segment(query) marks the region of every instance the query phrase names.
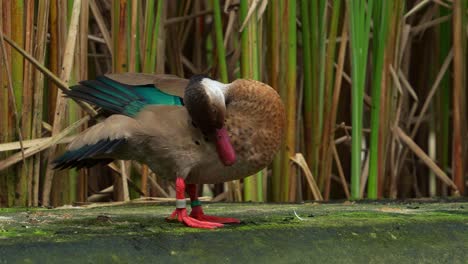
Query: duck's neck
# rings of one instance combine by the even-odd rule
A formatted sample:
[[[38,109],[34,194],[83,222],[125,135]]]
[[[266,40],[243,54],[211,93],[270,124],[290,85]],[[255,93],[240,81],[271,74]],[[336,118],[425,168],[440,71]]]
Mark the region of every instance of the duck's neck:
[[[223,128],[216,128],[215,137],[216,148],[220,159],[224,165],[229,166],[233,165],[236,159],[236,155],[233,147],[230,140],[227,130],[223,123]],[[201,82],[210,101],[212,105],[216,106],[224,112],[225,112],[226,108],[226,94],[229,88],[229,84],[225,84],[220,82],[205,78]]]

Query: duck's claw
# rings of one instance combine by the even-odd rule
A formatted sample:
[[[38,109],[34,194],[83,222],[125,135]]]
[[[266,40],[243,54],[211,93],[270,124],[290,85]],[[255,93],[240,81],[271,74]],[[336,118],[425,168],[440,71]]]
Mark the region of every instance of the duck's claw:
[[[201,228],[212,229],[225,226],[222,223],[218,222],[204,221],[200,219],[195,219],[194,217],[188,216],[187,211],[185,208],[178,208],[165,220],[169,221],[176,221],[181,222],[190,227],[197,228]]]
[[[215,223],[228,224],[239,224],[240,220],[233,218],[219,217],[215,216],[205,215],[203,211],[201,206],[195,206],[197,207],[193,207],[189,217],[191,217],[200,221]]]

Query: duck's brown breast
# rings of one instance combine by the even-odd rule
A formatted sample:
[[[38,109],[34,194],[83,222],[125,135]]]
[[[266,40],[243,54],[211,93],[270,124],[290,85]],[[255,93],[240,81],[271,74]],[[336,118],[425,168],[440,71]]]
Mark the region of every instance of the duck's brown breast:
[[[237,155],[239,162],[245,162],[247,166],[261,169],[271,162],[275,154],[279,149],[283,138],[285,125],[285,115],[284,106],[277,92],[269,86],[263,83],[252,80],[238,80],[233,83],[227,95],[227,112],[226,125],[231,134],[231,139]]]

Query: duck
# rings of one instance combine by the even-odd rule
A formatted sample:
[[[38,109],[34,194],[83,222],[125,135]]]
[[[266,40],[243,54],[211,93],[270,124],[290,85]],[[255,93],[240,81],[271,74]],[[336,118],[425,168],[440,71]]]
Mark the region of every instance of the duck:
[[[217,228],[229,224],[241,223],[239,219],[206,215],[198,198],[197,185],[219,183],[240,179],[258,172],[270,164],[281,146],[285,131],[285,109],[279,94],[269,85],[255,80],[245,79],[238,79],[230,83],[223,83],[202,75],[194,75],[189,79],[167,74],[121,73],[103,75],[91,80],[85,80],[65,91],[65,96],[72,99],[89,103],[97,107],[106,118],[102,121],[82,132],[67,146],[66,151],[53,161],[54,169],[81,168],[110,163],[114,160],[135,160],[148,165],[151,170],[164,179],[175,181],[176,199],[176,208],[166,220],[179,222],[194,228]],[[191,211],[188,215],[185,192],[189,195]]]

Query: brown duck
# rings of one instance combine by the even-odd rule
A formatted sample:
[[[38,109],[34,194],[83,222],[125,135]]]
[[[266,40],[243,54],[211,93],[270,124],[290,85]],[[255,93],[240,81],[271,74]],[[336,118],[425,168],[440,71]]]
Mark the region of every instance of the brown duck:
[[[266,84],[253,80],[239,79],[229,84],[225,84],[200,75],[194,76],[189,80],[170,75],[155,75],[136,73],[112,74],[81,82],[65,94],[69,97],[93,104],[101,108],[103,112],[111,114],[108,118],[80,134],[68,147],[67,152],[55,160],[55,168],[90,167],[98,163],[108,163],[115,159],[136,160],[146,164],[159,176],[176,181],[176,209],[169,218],[177,220],[191,227],[206,228],[222,227],[224,223],[239,223],[238,219],[204,215],[198,199],[196,184],[224,182],[242,178],[254,174],[269,164],[280,147],[285,127],[284,105],[276,91]],[[190,197],[192,210],[189,216],[186,211],[185,196],[186,189]]]

